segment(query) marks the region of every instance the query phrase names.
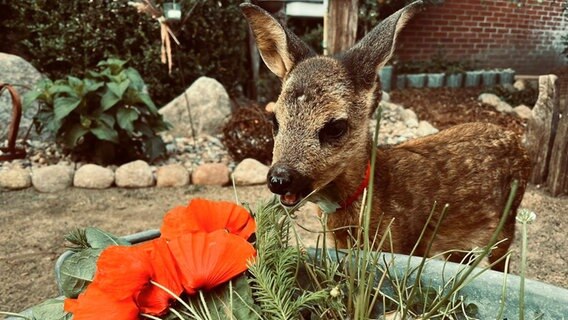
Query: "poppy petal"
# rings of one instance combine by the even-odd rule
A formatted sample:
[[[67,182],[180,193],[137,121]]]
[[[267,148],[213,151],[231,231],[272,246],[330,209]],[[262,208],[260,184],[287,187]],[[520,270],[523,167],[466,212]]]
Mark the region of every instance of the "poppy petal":
[[[200,289],[210,289],[227,281],[239,274],[247,270],[247,262],[255,256],[256,252],[253,246],[241,237],[228,233],[224,229],[210,233],[199,233],[187,234],[176,238],[170,241],[168,245],[179,267],[180,275],[183,286],[187,292],[191,294]]]
[[[255,232],[256,225],[254,220],[246,209],[231,202],[221,201],[211,201],[204,199],[196,198],[191,201],[187,207],[176,207],[166,214],[161,230],[162,236],[167,239],[172,239],[180,235],[188,233],[201,231],[208,232],[225,229],[232,233],[247,239]]]
[[[110,246],[103,251],[97,261],[97,267],[93,281],[104,291],[113,297],[118,300],[129,298],[136,297],[139,293],[149,282],[153,275],[153,271],[149,256],[146,251],[135,246]]]
[[[159,238],[151,241],[150,256],[151,263],[154,271],[153,281],[165,287],[178,297],[184,291],[179,276],[179,271],[165,239]],[[154,285],[150,284],[141,291],[136,300],[141,312],[153,315],[160,315],[167,311],[171,301],[175,300],[174,296],[160,288]]]
[[[120,299],[116,299],[96,285],[92,284],[87,287],[84,293],[80,294],[77,299],[66,299],[64,302],[64,310],[73,314],[73,319],[78,320],[98,320],[102,319],[125,320],[134,320],[138,319],[139,311],[132,298]]]

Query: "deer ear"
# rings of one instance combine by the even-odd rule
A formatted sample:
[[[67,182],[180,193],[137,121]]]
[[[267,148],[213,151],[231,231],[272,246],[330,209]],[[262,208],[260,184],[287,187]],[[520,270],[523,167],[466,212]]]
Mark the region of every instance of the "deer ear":
[[[242,3],[240,7],[252,30],[259,50],[262,58],[269,69],[281,79],[285,77],[297,63],[306,58],[316,54],[295,35],[283,26],[273,17],[266,11],[255,5],[247,3]]]
[[[361,89],[371,89],[374,85],[378,70],[386,64],[392,56],[394,51],[397,38],[400,32],[412,16],[422,7],[423,1],[419,0],[410,4],[396,12],[384,20],[363,38],[354,46],[339,57],[345,63],[347,70],[351,70],[357,86]]]

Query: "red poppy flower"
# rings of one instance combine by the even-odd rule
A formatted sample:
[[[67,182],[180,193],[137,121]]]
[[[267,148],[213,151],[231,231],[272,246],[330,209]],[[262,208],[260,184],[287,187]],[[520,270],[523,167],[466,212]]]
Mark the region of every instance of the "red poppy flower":
[[[166,214],[161,230],[162,237],[170,240],[181,235],[194,232],[211,232],[224,229],[230,232],[246,239],[255,231],[256,225],[254,220],[246,209],[233,203],[224,201],[211,201],[197,198],[192,200],[187,207],[176,207]]]
[[[73,314],[73,320],[98,320],[102,319],[125,320],[138,320],[139,310],[136,304],[132,298],[117,299],[92,282],[83,293],[79,295],[77,299],[65,299],[64,304],[64,310]]]
[[[149,242],[152,246],[145,246],[149,250],[150,260],[154,273],[151,280],[165,287],[178,297],[183,292],[183,288],[179,276],[178,268],[165,239],[159,238]],[[150,284],[141,291],[136,300],[139,306],[141,312],[154,315],[161,315],[168,309],[169,305],[175,298],[171,294],[152,284]]]
[[[206,233],[202,232],[182,235],[168,242],[168,245],[179,268],[181,281],[186,292],[190,294],[200,289],[210,289],[229,280],[239,274],[247,270],[247,262],[255,256],[256,252],[252,245],[243,238],[233,234],[228,233],[224,230],[219,230],[211,233]]]
[[[150,257],[147,252],[135,246],[110,246],[102,252],[97,261],[97,267],[93,281],[102,290],[117,300],[136,297],[143,288],[148,285],[153,275],[153,269],[150,261]]]

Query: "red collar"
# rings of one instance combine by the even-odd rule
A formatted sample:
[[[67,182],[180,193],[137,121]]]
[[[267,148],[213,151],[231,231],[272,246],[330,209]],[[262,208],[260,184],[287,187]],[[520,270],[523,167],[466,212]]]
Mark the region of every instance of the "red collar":
[[[367,166],[364,179],[354,193],[342,203],[341,208],[342,209],[346,209],[361,196],[368,185],[370,177],[371,168],[370,161],[367,165]]]

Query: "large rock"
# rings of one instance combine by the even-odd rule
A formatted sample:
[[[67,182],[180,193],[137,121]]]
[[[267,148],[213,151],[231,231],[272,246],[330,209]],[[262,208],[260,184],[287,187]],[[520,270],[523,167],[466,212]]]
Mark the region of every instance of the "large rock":
[[[420,137],[430,135],[439,132],[439,130],[433,126],[427,121],[420,121],[420,122],[416,131],[416,135]]]
[[[489,93],[483,93],[479,96],[478,100],[485,104],[492,106],[498,111],[504,113],[511,113],[514,111],[513,110],[512,106],[505,102],[500,99],[497,95]]]
[[[191,112],[191,117],[197,135],[214,135],[220,133],[225,122],[229,119],[231,112],[231,105],[229,97],[225,89],[219,82],[214,79],[206,77],[200,77],[182,94],[159,110],[166,121],[170,122],[173,126],[169,133],[178,136],[191,136],[192,132],[190,118],[188,112],[188,107]]]
[[[196,185],[225,185],[229,183],[229,168],[225,164],[219,163],[209,163],[207,164],[203,164],[194,169],[192,173],[192,183]]]
[[[172,164],[160,167],[156,170],[156,183],[157,187],[178,187],[185,186],[189,184],[189,173],[187,169],[183,166],[179,164]]]
[[[520,105],[513,108],[514,113],[520,118],[526,120],[530,119],[532,116],[532,109],[529,107],[525,105]]]
[[[237,165],[233,173],[233,177],[236,185],[249,185],[262,184],[266,183],[267,176],[269,169],[269,167],[254,159],[249,158],[242,161]]]
[[[42,79],[42,74],[28,62],[17,56],[0,52],[0,83],[5,83],[23,85],[32,88],[36,85],[38,81]],[[12,107],[12,100],[8,91],[4,90],[0,97],[0,142],[7,139],[8,132],[11,121]],[[23,112],[19,128],[18,137],[22,138],[32,124],[32,119],[37,111],[37,104],[33,104]],[[14,87],[21,97],[30,90],[26,88],[19,86]],[[44,132],[42,139],[49,139],[49,134]],[[36,137],[34,129],[29,133],[32,138]]]
[[[63,165],[51,165],[44,167],[38,168],[34,168],[32,172],[32,181],[33,185],[38,191],[48,193],[60,191],[66,189],[72,185],[74,169],[69,166]]]
[[[141,160],[137,160],[123,165],[116,169],[115,176],[115,182],[118,187],[135,188],[151,187],[154,183],[153,173],[151,168],[147,162]]]
[[[6,188],[4,189],[14,190],[27,188],[32,185],[31,178],[30,170],[18,167],[13,168],[5,168],[0,171],[0,188]]]
[[[110,169],[102,167],[97,165],[91,164],[87,164],[82,166],[75,172],[74,179],[74,186],[81,188],[100,189],[104,189],[108,188],[113,185],[114,179],[114,172]]]

